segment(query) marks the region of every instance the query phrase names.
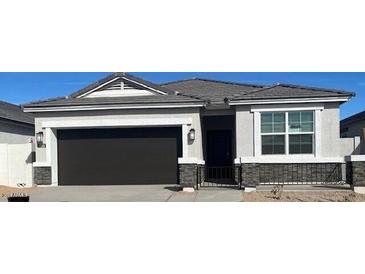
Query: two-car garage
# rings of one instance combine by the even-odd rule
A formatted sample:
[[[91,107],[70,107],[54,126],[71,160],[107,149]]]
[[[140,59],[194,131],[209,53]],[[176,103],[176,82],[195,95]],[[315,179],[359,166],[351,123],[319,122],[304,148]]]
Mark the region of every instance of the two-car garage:
[[[182,149],[181,127],[153,127],[149,128],[114,128],[92,129],[68,129],[58,130],[57,134],[58,144],[58,185],[120,185],[153,184],[177,184],[178,170],[178,158],[181,157]]]

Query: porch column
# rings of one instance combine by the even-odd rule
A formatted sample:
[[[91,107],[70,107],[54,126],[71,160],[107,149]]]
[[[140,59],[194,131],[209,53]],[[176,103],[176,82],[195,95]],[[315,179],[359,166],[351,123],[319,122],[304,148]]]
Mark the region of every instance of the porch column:
[[[352,155],[347,157],[346,158],[346,173],[347,181],[351,183],[354,191],[358,193],[365,194],[365,155]]]

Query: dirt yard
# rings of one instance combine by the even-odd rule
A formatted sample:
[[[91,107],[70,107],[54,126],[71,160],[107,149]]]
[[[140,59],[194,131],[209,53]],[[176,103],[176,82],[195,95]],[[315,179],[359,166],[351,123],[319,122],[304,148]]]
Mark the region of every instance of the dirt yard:
[[[243,193],[243,202],[365,202],[365,194],[358,194],[351,191],[320,191],[292,192],[284,191],[281,193],[266,191],[260,191],[256,192]]]

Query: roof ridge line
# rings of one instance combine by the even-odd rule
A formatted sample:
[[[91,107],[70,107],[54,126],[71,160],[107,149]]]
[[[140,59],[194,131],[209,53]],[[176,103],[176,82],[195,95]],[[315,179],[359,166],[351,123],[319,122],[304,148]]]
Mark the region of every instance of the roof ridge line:
[[[196,77],[191,77],[193,78],[189,78],[178,80],[167,82],[161,84],[159,84],[163,86],[166,85],[173,84],[187,81],[196,80],[211,82],[228,84],[235,85],[245,86],[258,87],[264,87],[264,85],[258,84],[252,84],[240,82],[236,82],[230,81],[220,80],[204,78]]]
[[[355,93],[354,92],[337,89],[331,88],[326,88],[310,86],[302,85],[298,84],[282,83],[277,83],[276,86],[288,87],[293,88],[305,89],[309,89],[318,91],[331,92],[335,92],[349,94],[355,95]]]
[[[276,86],[277,85],[271,85],[269,86],[265,86],[261,88],[254,90],[250,91],[243,95],[240,95],[238,96],[239,95],[233,96],[232,100],[233,99],[238,98],[242,98],[240,97],[249,95],[262,91],[270,89]]]

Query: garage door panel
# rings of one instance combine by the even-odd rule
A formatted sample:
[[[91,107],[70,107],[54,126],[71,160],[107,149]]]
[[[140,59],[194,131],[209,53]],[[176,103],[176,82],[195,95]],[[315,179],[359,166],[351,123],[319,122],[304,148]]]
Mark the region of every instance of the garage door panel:
[[[59,185],[112,185],[135,184],[177,184],[177,159],[181,150],[181,129],[177,128],[153,128],[151,129],[120,129],[90,130],[63,130],[58,133],[59,164]]]

